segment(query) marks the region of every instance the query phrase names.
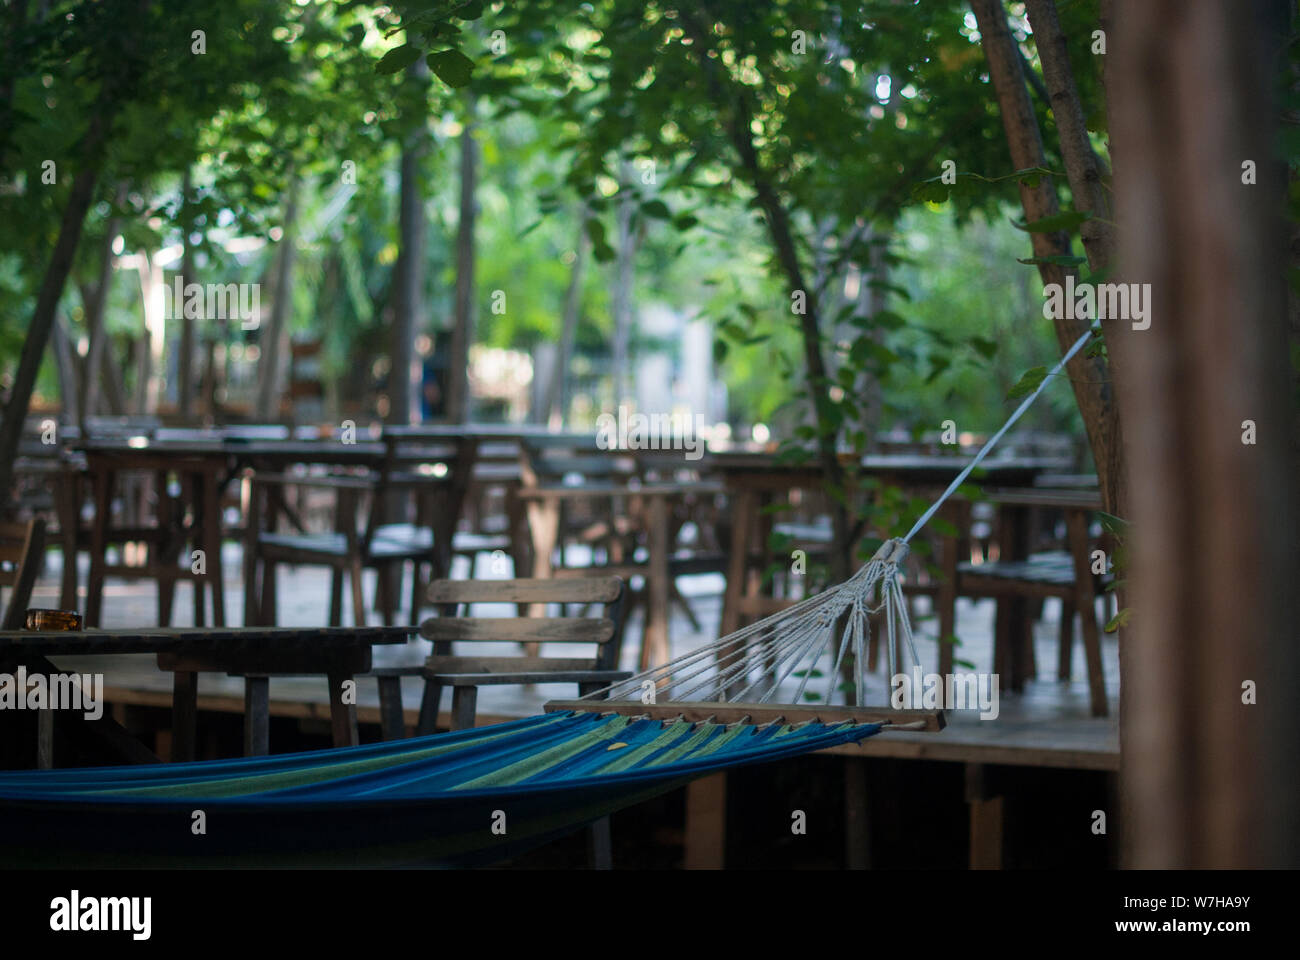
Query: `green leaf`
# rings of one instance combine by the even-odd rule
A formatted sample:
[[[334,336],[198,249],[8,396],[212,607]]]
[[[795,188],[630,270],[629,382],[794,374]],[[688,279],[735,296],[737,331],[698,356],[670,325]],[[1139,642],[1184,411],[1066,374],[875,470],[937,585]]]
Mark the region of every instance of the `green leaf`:
[[[974,349],[982,356],[986,359],[992,359],[997,350],[997,343],[990,339],[976,336],[971,338],[971,343]]]
[[[1032,233],[1051,233],[1059,231],[1071,232],[1077,229],[1081,223],[1091,218],[1091,214],[1086,212],[1067,211],[1029,223],[1017,222],[1012,223],[1018,229]]]
[[[1105,531],[1118,538],[1123,538],[1127,533],[1129,522],[1121,518],[1102,511],[1098,511],[1098,518],[1101,525]]]
[[[661,200],[651,200],[641,206],[641,210],[646,216],[657,219],[666,220],[671,217],[671,212],[667,205]]]
[[[672,219],[673,225],[677,230],[682,231],[688,230],[699,222],[697,217],[690,214],[682,214]]]
[[[1127,626],[1131,617],[1131,608],[1124,608],[1117,613],[1104,627],[1104,633],[1114,633],[1123,627]]]
[[[469,83],[474,65],[472,61],[458,50],[451,49],[429,55],[428,64],[430,69],[449,86],[456,88],[464,87]]]
[[[1046,366],[1037,366],[1026,371],[1018,382],[1007,393],[1007,399],[1017,399],[1026,396],[1036,390],[1048,374]]]
[[[376,65],[376,72],[383,74],[391,74],[399,72],[407,68],[419,58],[422,52],[421,47],[408,43],[388,51]]]

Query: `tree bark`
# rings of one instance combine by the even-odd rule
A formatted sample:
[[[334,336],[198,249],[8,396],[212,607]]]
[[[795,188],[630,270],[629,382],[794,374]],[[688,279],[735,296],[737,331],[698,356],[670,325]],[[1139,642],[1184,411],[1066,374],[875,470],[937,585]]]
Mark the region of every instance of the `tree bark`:
[[[188,422],[194,415],[195,387],[193,373],[193,366],[195,346],[195,319],[189,315],[189,311],[180,307],[181,333],[177,366],[178,377],[177,410],[182,421]],[[182,185],[182,215],[181,219],[182,245],[181,275],[183,289],[194,280],[193,252],[189,237],[193,227],[184,212],[192,187],[191,169],[187,167],[184,173]]]
[[[0,502],[7,503],[11,494],[13,467],[41,360],[55,320],[57,307],[67,279],[94,194],[104,147],[113,116],[113,104],[102,97],[92,115],[82,146],[81,168],[75,175],[54,248],[41,286],[0,430]]]
[[[616,225],[618,240],[612,301],[613,331],[611,369],[613,390],[612,401],[615,409],[627,400],[631,378],[629,368],[629,347],[634,311],[633,295],[634,269],[637,241],[632,228],[634,205],[631,186],[632,176],[631,165],[624,161],[622,165],[621,188],[616,214]]]
[[[1126,802],[1122,834],[1125,866],[1144,868],[1295,867],[1300,859],[1300,714],[1295,710],[1294,685],[1300,666],[1295,637],[1300,560],[1297,556],[1293,384],[1287,361],[1286,233],[1278,215],[1286,177],[1273,158],[1275,111],[1271,82],[1286,28],[1283,4],[1151,0],[1120,6],[1110,43],[1115,89],[1112,135],[1120,150],[1115,168],[1122,279],[1153,284],[1151,328],[1123,333],[1130,372],[1121,385],[1128,436],[1134,522],[1132,667],[1126,674],[1121,783]],[[1242,184],[1244,160],[1256,161],[1258,184]],[[1257,443],[1242,443],[1245,420],[1256,424]],[[1257,686],[1257,705],[1242,703],[1246,683]]]
[[[61,397],[61,408],[65,416],[79,408],[78,397],[80,392],[78,388],[79,372],[74,349],[62,317],[57,317],[51,336],[51,345],[54,350]]]
[[[259,332],[260,355],[259,364],[259,388],[256,410],[259,419],[265,421],[279,419],[279,405],[284,364],[282,350],[287,340],[287,322],[291,304],[293,267],[296,253],[295,244],[299,183],[296,174],[291,174],[277,263],[271,314],[267,327]]]
[[[427,130],[422,115],[417,126],[409,133],[401,155],[401,180],[399,204],[400,260],[391,338],[390,405],[387,423],[407,424],[421,420],[420,399],[421,366],[415,353],[414,342],[424,314],[423,296],[424,280],[425,226],[422,162],[427,150]],[[421,58],[407,70],[407,83],[423,91],[427,85],[428,69]]]
[[[585,227],[588,211],[588,206],[584,203],[579,206],[577,221],[578,225],[574,259],[566,295],[558,355],[539,421],[552,423],[558,426],[567,410],[565,385],[573,347],[577,323],[581,315],[582,289],[587,257],[591,247],[591,241]]]
[[[476,200],[478,148],[474,135],[476,106],[476,97],[467,90],[466,119],[460,142],[460,202],[457,241],[457,269],[454,326],[452,332],[448,380],[447,417],[451,423],[464,423],[468,418],[470,401],[468,371],[470,347],[474,340],[475,242],[474,235],[477,210]]]
[[[110,408],[119,413],[124,410],[121,392],[114,396],[112,388],[119,384],[110,377],[106,379],[97,374],[105,367],[105,346],[104,314],[114,274],[113,265],[113,243],[121,227],[121,218],[116,216],[109,220],[99,252],[98,273],[94,289],[81,288],[88,340],[88,348],[85,368],[87,375],[79,400],[77,424],[84,429],[86,417],[96,415],[103,379]],[[123,182],[118,186],[114,203],[119,207],[125,200],[126,186]]]
[[[1013,167],[1020,170],[1047,164],[1041,136],[1025,82],[1018,46],[1009,31],[1001,0],[971,0],[1004,126]],[[1097,469],[1104,510],[1117,514],[1122,474],[1120,422],[1105,361],[1079,352],[1066,367],[1083,420]],[[1020,195],[1027,223],[1058,215],[1060,206],[1051,177],[1041,177],[1036,184],[1020,183]],[[1034,256],[1039,259],[1070,254],[1069,236],[1063,232],[1035,232],[1030,234]],[[1058,342],[1063,352],[1091,327],[1088,318],[1054,319]],[[1057,264],[1040,262],[1037,266],[1044,285],[1061,284],[1076,271]]]

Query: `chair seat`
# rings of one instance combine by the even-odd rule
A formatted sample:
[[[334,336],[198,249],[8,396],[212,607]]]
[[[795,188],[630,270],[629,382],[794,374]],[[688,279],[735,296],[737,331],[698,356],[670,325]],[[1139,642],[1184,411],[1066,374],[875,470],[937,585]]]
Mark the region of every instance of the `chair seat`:
[[[599,670],[594,669],[578,671],[530,671],[511,673],[462,673],[446,674],[436,673],[429,675],[429,679],[440,684],[453,687],[491,685],[506,685],[560,683],[579,683],[602,682],[609,684],[630,678],[633,674],[627,671]]]
[[[381,560],[406,559],[425,556],[432,548],[432,532],[408,525],[400,524],[377,528],[371,541],[367,559]],[[316,555],[326,558],[342,558],[347,556],[347,539],[343,533],[318,533],[275,532],[258,534],[258,547],[277,551]]]
[[[1060,586],[1073,585],[1075,577],[1072,558],[1066,552],[1053,552],[1035,555],[1022,561],[998,561],[975,564],[964,562],[957,565],[958,573],[965,577],[982,577],[1010,581],[1022,581]]]
[[[459,553],[488,552],[499,549],[507,552],[512,546],[511,538],[505,534],[497,534],[470,532],[461,531],[455,534],[453,538],[453,551]]]

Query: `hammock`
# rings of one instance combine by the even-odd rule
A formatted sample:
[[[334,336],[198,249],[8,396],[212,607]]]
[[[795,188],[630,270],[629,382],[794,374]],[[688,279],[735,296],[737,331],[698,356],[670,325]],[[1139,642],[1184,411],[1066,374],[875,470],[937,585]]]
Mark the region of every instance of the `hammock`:
[[[577,712],[555,712],[513,722],[376,745],[226,761],[0,774],[0,806],[10,827],[0,848],[0,862],[9,865],[163,866],[186,862],[210,866],[366,864],[375,865],[467,865],[510,856],[624,807],[649,799],[714,770],[783,758],[863,739],[880,731],[882,724],[695,723]],[[206,833],[193,834],[194,810],[204,811]]]
[[[890,728],[938,730],[943,724],[942,713],[868,708],[864,702],[865,656],[873,616],[883,615],[890,676],[904,658],[919,666],[898,577],[909,542],[1088,339],[1085,333],[903,538],[890,540],[849,580],[677,659],[573,701],[551,701],[544,715],[475,729],[374,745],[226,761],[65,770],[0,772],[0,809],[9,828],[0,847],[0,865],[149,865],[404,864],[467,864],[501,859],[716,770],[794,756],[865,739]],[[825,655],[834,655],[826,706],[799,704]],[[854,704],[831,705],[842,664],[854,664]],[[790,704],[773,703],[784,681],[800,678]]]

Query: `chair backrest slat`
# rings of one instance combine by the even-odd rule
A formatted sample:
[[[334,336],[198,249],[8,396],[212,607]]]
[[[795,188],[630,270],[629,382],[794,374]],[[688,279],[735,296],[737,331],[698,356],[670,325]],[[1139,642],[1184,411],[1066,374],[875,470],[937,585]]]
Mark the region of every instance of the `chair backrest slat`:
[[[534,618],[523,617],[497,618],[441,617],[425,620],[420,629],[421,636],[433,641],[532,642],[606,643],[614,636],[615,626],[613,620],[580,617]]]
[[[436,581],[430,587],[430,600],[446,612],[469,609],[475,603],[505,603],[532,604],[531,611],[536,614],[550,604],[588,604],[602,604],[604,617],[511,617],[485,618],[444,615],[426,620],[420,627],[421,636],[433,642],[433,655],[426,666],[447,672],[525,673],[534,669],[615,669],[620,659],[622,637],[625,584],[619,577],[498,580]],[[470,659],[486,664],[483,669],[462,670],[455,662],[454,642],[514,642],[523,644],[523,656],[483,658],[475,655]],[[537,664],[539,644],[558,642],[594,645],[595,657],[585,661],[560,661],[548,657],[544,666]]]
[[[558,579],[474,580],[439,580],[430,585],[430,603],[441,604],[499,602],[516,603],[613,603],[622,594],[623,582],[617,577],[575,577]]]

